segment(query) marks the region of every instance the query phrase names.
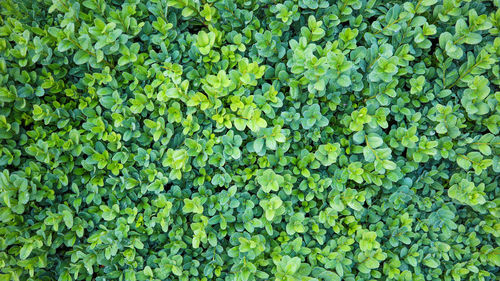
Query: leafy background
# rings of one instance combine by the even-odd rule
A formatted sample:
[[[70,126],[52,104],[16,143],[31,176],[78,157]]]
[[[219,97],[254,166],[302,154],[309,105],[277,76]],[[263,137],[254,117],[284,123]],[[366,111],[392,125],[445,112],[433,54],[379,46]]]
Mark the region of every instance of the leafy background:
[[[500,262],[499,107],[500,1],[420,0],[416,1],[314,0],[125,0],[4,0],[0,2],[0,276],[0,280],[455,280],[498,280]]]

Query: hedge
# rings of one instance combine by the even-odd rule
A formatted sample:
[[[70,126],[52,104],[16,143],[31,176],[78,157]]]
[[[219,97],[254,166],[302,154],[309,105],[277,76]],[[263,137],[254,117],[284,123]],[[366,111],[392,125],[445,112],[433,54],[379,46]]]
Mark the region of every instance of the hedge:
[[[145,280],[220,281],[379,280],[420,281],[498,280],[500,273],[500,65],[500,1],[454,0],[383,1],[371,0],[1,0],[0,7],[0,281]]]

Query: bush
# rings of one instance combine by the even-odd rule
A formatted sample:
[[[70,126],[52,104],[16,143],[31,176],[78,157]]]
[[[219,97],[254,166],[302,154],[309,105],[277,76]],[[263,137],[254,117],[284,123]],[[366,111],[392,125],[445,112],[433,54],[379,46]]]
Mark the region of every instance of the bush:
[[[332,280],[446,280],[497,280],[500,273],[499,105],[500,1],[443,0],[393,1],[369,0],[126,0],[2,0],[0,18],[0,280],[126,280]]]

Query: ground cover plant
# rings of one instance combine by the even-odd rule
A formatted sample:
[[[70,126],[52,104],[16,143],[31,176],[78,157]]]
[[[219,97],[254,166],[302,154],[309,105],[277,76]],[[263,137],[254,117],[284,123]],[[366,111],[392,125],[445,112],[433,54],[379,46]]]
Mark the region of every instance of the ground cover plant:
[[[500,273],[499,107],[500,1],[434,0],[395,1],[363,0],[1,0],[0,5],[0,281],[21,280],[124,280],[221,280],[234,281],[381,280],[422,281],[497,280]]]

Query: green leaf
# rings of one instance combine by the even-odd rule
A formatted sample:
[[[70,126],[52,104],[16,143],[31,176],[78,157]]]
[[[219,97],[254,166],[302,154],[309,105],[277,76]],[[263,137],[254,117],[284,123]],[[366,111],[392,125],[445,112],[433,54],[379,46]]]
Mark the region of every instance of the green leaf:
[[[260,153],[262,151],[264,144],[264,139],[262,138],[258,138],[260,139],[256,139],[253,144],[253,149],[254,147],[255,152]]]
[[[27,259],[28,257],[31,253],[33,249],[33,245],[28,243],[24,245],[23,245],[21,249],[20,250],[20,259],[23,260]]]
[[[154,277],[153,271],[152,270],[150,266],[145,266],[143,272],[144,270],[144,274],[149,277]]]
[[[89,62],[90,58],[90,54],[87,52],[83,50],[79,50],[74,54],[73,59],[75,63],[75,64],[79,65],[84,64]]]
[[[379,263],[376,259],[372,258],[368,258],[363,264],[365,266],[370,269],[374,269],[379,267]]]
[[[421,3],[422,6],[431,6],[437,3],[439,1],[435,0],[422,0]]]
[[[383,141],[381,137],[376,134],[371,133],[369,134],[368,134],[367,138],[369,146],[373,147],[371,148],[376,148],[380,147],[383,143]]]
[[[70,212],[66,210],[64,211],[63,212],[63,218],[64,222],[68,229],[72,228],[73,224],[73,214]]]
[[[458,156],[457,159],[457,164],[462,168],[466,170],[470,169],[471,163],[465,156]]]
[[[294,258],[290,258],[287,263],[285,268],[285,272],[289,275],[294,275],[292,274],[296,273],[300,266],[301,262],[300,258],[296,257],[292,257]]]
[[[440,263],[435,259],[433,258],[427,258],[423,260],[424,265],[425,265],[431,268],[435,268],[439,267]]]

